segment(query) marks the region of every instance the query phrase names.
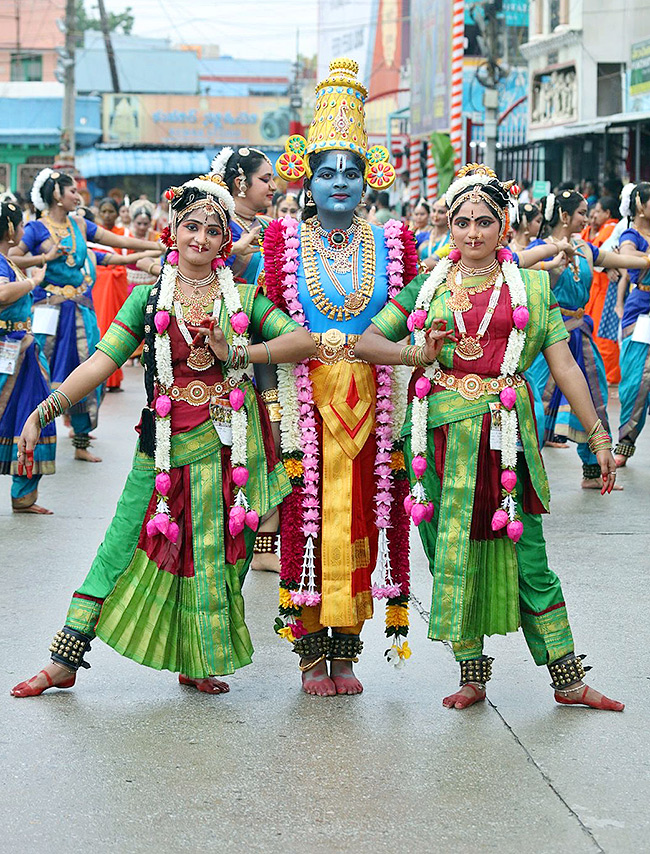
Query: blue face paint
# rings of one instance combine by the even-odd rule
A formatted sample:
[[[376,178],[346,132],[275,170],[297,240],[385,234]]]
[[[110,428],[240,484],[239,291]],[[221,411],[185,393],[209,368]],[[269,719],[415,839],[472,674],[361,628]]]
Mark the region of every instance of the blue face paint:
[[[346,152],[332,151],[327,152],[312,175],[310,187],[314,202],[318,210],[318,215],[323,225],[332,228],[349,226],[355,210],[361,201],[364,183],[364,176],[354,159]]]

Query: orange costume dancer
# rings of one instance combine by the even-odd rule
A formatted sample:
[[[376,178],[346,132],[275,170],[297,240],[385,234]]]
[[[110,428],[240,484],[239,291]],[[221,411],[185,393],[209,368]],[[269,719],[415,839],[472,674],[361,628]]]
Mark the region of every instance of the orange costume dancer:
[[[594,340],[602,356],[605,367],[607,380],[611,384],[618,384],[621,377],[619,363],[619,342],[597,336],[606,296],[610,283],[607,271],[600,271],[594,270],[589,300],[584,311],[593,319],[594,327]],[[613,212],[609,205],[606,209],[603,203],[608,200],[602,199],[596,204],[594,213],[600,219],[600,226],[595,237],[591,239],[586,235],[589,231],[588,224],[581,235],[582,239],[590,241],[594,246],[601,248],[611,235],[618,221],[612,214],[618,213],[617,207]],[[611,202],[616,206],[616,202],[612,198]]]
[[[93,299],[100,332],[102,336],[106,333],[128,296],[128,286],[126,268],[121,265],[111,267],[98,267],[96,281],[93,291]],[[99,212],[104,228],[114,234],[121,236],[125,234],[125,228],[115,225],[119,210],[119,206],[112,198],[108,197],[101,201]],[[108,391],[120,390],[123,374],[122,368],[118,368],[107,380],[106,387]]]

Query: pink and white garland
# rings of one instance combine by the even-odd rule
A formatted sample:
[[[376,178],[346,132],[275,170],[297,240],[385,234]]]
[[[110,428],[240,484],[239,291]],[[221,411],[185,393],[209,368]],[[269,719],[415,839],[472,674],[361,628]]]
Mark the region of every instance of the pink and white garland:
[[[433,504],[428,498],[422,479],[427,469],[428,413],[430,394],[439,365],[436,360],[415,383],[415,394],[412,404],[412,469],[417,479],[405,501],[405,508],[417,526],[423,521],[431,521],[433,514]],[[523,525],[518,517],[515,500],[512,494],[517,482],[516,470],[517,458],[518,420],[515,406],[517,394],[514,388],[508,386],[500,392],[501,410],[501,472],[502,504],[494,513],[491,524],[493,531],[506,527],[507,536],[516,543],[522,535]],[[501,264],[502,275],[508,287],[513,313],[513,328],[510,332],[500,370],[500,379],[513,376],[517,371],[526,339],[525,328],[529,320],[526,289],[518,267],[513,261],[511,253],[501,249],[497,257]],[[446,280],[456,258],[450,257],[439,263],[423,284],[407,322],[408,328],[413,332],[416,345],[425,345],[425,325],[431,303],[437,290]]]
[[[280,426],[282,452],[286,454],[302,451],[304,479],[302,510],[302,531],[306,539],[301,578],[298,589],[290,591],[291,600],[298,606],[319,604],[322,595],[316,589],[315,564],[315,540],[320,530],[321,509],[319,498],[319,449],[312,384],[309,375],[309,362],[306,360],[294,366],[278,365],[278,389],[282,412]],[[377,366],[376,442],[375,473],[378,479],[375,500],[376,525],[379,530],[378,556],[371,589],[374,599],[388,598],[401,595],[400,587],[392,579],[387,534],[392,503],[392,482],[391,453],[393,446],[393,413],[397,406],[390,396],[395,394],[393,366]],[[290,317],[303,326],[307,326],[306,317],[298,296],[297,282],[299,238],[299,223],[290,217],[285,217],[281,222],[284,240],[284,251],[282,261],[283,291]],[[404,264],[400,222],[392,220],[385,224],[384,234],[389,257],[388,272],[389,296],[396,296],[403,284]]]
[[[172,400],[170,394],[174,381],[171,344],[169,329],[177,276],[178,251],[171,251],[163,268],[154,321],[157,333],[154,340],[155,358],[155,379],[158,393],[154,402],[155,420],[155,448],[154,463],[156,471],[155,484],[157,495],[156,511],[145,527],[148,535],[152,537],[160,533],[174,544],[179,537],[179,526],[169,510],[168,497],[171,486],[171,416]],[[246,379],[246,371],[229,369],[226,376],[235,386],[228,395],[231,408],[232,442],[231,458],[233,480],[238,489],[233,505],[229,512],[229,529],[232,536],[239,534],[246,525],[254,531],[259,526],[259,517],[256,511],[250,509],[244,489],[250,475],[247,465],[247,447],[248,415],[244,406],[245,392],[239,385]],[[233,331],[233,344],[247,345],[249,341],[247,333],[249,318],[243,310],[239,291],[230,270],[220,258],[212,263],[216,271],[221,293]]]

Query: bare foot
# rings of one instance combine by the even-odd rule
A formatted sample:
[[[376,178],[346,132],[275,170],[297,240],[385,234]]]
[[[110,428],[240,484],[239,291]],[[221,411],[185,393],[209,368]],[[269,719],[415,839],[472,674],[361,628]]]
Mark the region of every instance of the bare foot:
[[[183,685],[191,686],[195,687],[198,691],[211,694],[219,694],[228,693],[230,689],[228,683],[222,681],[213,676],[200,679],[193,679],[182,674],[179,674],[179,683]]]
[[[545,441],[545,447],[549,447],[559,449],[563,449],[569,447],[568,443],[564,442],[550,441]]]
[[[626,466],[628,457],[619,454],[615,454],[614,459],[618,468],[622,468]]]
[[[343,660],[335,660],[331,662],[331,678],[336,688],[337,694],[342,694],[353,695],[362,693],[363,689],[362,684],[353,672],[352,662]]]
[[[52,511],[36,504],[33,504],[28,507],[12,507],[13,513],[20,514],[54,515]]]
[[[615,711],[623,711],[625,707],[623,703],[610,699],[603,694],[593,689],[584,683],[579,683],[577,687],[584,690],[572,691],[555,691],[554,697],[557,703],[565,705],[581,705],[596,709]]]
[[[48,665],[35,676],[30,679],[18,684],[11,689],[11,695],[19,698],[39,695],[49,688],[53,687],[66,688],[72,687],[75,683],[76,677],[76,673],[72,673],[67,669],[56,663],[51,661]]]
[[[474,683],[468,683],[461,687],[460,690],[449,696],[444,698],[442,702],[446,708],[464,709],[478,702],[484,701],[486,697],[485,689]]]
[[[590,478],[589,479],[583,478],[581,485],[582,489],[594,489],[602,490],[603,486],[602,478]],[[612,491],[620,491],[625,490],[623,486],[615,484]]]
[[[102,462],[102,459],[92,454],[86,449],[76,448],[74,457],[76,460],[85,461],[93,463],[97,463]]]
[[[258,553],[253,555],[251,563],[251,569],[259,571],[269,571],[279,573],[280,571],[280,560],[276,553]]]
[[[333,681],[328,675],[326,661],[323,660],[309,670],[302,673],[302,688],[305,693],[316,696],[335,696],[337,693],[337,689]]]

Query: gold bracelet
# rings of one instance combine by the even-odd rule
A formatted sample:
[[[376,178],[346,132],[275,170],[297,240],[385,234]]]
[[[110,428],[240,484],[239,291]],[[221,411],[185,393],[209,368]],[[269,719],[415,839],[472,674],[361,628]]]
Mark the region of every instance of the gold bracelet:
[[[261,391],[261,396],[266,404],[278,402],[279,399],[278,390],[277,388],[271,388]]]
[[[275,402],[276,403],[267,403],[266,408],[271,422],[276,423],[281,421],[281,407],[279,403]]]

